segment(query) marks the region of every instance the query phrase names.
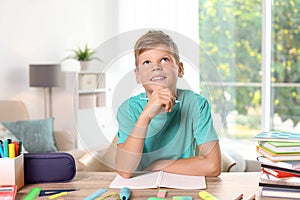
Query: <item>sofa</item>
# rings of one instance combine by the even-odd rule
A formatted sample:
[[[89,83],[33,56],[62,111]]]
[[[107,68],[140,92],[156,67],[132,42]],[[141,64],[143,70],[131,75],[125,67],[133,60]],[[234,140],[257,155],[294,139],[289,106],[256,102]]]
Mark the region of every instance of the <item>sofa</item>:
[[[65,130],[54,130],[49,137],[53,136],[54,143],[57,151],[61,151],[66,152],[70,154],[74,157],[76,163],[76,167],[78,171],[84,170],[85,171],[114,171],[114,160],[116,152],[116,144],[117,138],[115,137],[110,146],[106,147],[102,147],[98,149],[76,149],[76,136],[69,131]],[[0,100],[0,130],[5,130],[5,126],[1,126],[1,122],[15,122],[22,121],[28,123],[30,123],[35,120],[30,120],[29,115],[27,109],[25,105],[22,101],[12,100]],[[222,151],[222,171],[229,172],[236,164],[236,160],[229,154],[225,151]],[[48,119],[41,119],[44,120],[50,120]]]
[[[29,115],[27,109],[25,105],[22,101],[12,100],[0,100],[0,131],[6,133],[7,133],[6,127],[1,123],[8,122],[26,122],[30,123],[30,122],[34,123],[37,121],[33,120],[30,120]],[[84,150],[80,150],[76,149],[76,136],[69,131],[67,130],[54,130],[52,133],[54,141],[54,145],[55,145],[57,151],[61,151],[70,153],[75,159],[76,161],[78,171],[79,170],[83,170],[83,167],[81,165],[77,164],[77,160],[85,154],[88,152]],[[5,139],[3,138],[0,137],[0,139]],[[25,147],[25,152],[27,152],[26,149]],[[13,137],[15,136],[11,136],[9,137]],[[4,137],[3,134],[2,137]],[[36,150],[35,153],[37,153]]]

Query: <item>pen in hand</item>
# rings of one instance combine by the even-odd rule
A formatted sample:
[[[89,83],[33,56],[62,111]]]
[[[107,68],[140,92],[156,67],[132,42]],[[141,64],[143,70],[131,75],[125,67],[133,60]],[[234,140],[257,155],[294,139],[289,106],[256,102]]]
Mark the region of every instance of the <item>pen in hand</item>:
[[[144,100],[148,101],[149,99],[150,98],[145,98],[141,97],[140,100]],[[180,101],[175,99],[174,102],[176,103],[180,103]]]

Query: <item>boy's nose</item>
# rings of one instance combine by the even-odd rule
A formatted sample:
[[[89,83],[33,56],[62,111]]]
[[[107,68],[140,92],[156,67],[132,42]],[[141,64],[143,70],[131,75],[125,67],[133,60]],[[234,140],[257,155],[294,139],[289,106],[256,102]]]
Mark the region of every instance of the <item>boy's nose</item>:
[[[157,64],[152,67],[152,71],[161,70],[162,70],[162,66],[158,64]]]

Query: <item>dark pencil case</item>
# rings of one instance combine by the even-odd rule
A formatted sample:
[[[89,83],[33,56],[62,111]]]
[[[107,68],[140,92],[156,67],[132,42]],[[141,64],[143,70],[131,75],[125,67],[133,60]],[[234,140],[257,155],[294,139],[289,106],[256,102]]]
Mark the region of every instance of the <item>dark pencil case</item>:
[[[74,158],[70,154],[62,152],[56,152],[54,153],[24,153],[24,180],[26,184],[35,183],[59,182],[64,182],[72,180],[76,174],[76,167]]]

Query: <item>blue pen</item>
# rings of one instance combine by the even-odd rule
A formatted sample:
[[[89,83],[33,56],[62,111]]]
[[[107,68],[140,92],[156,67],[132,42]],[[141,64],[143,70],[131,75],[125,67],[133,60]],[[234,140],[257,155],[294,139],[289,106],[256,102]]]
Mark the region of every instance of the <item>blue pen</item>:
[[[123,187],[120,191],[120,200],[129,200],[130,196],[130,189],[127,187]]]
[[[8,157],[8,140],[4,140],[3,143],[3,157]]]

